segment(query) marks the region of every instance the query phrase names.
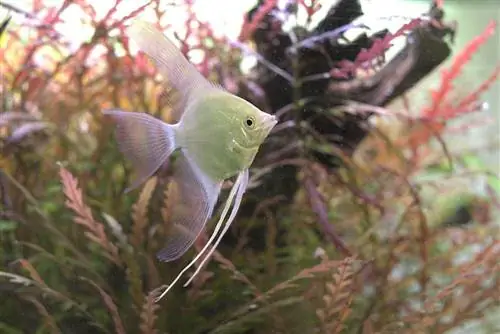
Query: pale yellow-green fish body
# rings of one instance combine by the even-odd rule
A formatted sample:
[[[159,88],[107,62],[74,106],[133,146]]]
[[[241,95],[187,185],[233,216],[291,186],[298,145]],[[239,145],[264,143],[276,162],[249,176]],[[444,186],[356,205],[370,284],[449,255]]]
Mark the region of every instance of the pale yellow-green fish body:
[[[260,146],[268,134],[273,122],[259,124],[257,120],[262,112],[257,108],[245,100],[226,92],[217,90],[196,100],[192,106],[193,110],[202,110],[202,112],[186,112],[179,126],[178,145],[185,148],[191,153],[196,164],[210,177],[217,180],[224,180],[237,174],[251,165]]]
[[[142,21],[136,21],[129,30],[129,34],[143,52],[153,59],[160,72],[180,94],[180,99],[173,107],[174,119],[178,119],[177,124],[168,124],[144,113],[109,110],[103,112],[115,120],[117,141],[121,151],[132,164],[137,173],[137,177],[129,189],[137,187],[156,172],[175,150],[182,152],[175,162],[172,181],[177,191],[177,201],[171,204],[172,209],[170,226],[172,226],[164,247],[158,254],[158,258],[163,261],[171,261],[180,257],[189,249],[205,226],[212,214],[224,180],[237,175],[236,180],[223,208],[222,213],[207,244],[200,252],[180,273],[158,299],[162,298],[180,278],[200,257],[204,256],[197,269],[186,285],[193,279],[214,251],[235,218],[249,179],[248,169],[252,163],[260,146],[277,122],[275,117],[264,112],[245,100],[230,93],[205,79],[165,35],[150,24]],[[213,243],[212,248],[207,249]]]

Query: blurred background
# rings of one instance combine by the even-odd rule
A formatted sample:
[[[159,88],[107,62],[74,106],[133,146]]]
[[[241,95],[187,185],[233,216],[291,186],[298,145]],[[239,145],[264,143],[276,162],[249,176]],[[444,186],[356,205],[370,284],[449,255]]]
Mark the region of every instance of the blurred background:
[[[496,23],[500,15],[497,1],[327,0],[170,0],[0,0],[0,298],[0,333],[476,333],[500,333],[500,270],[499,263],[500,123],[499,110],[500,36]],[[168,214],[177,193],[170,180],[168,164],[139,189],[124,195],[133,173],[118,149],[111,125],[100,112],[110,107],[146,112],[169,122],[172,116],[168,101],[177,94],[124,32],[127,25],[137,16],[153,22],[169,36],[205,76],[281,119],[262,147],[250,171],[252,181],[233,226],[209,262],[189,287],[178,286],[159,303],[153,302],[159,287],[170,282],[204,245],[221,210],[220,206],[193,248],[179,260],[163,263],[156,258],[171,225]]]
[[[492,19],[498,20],[500,16],[500,10],[495,0],[484,0],[473,2],[462,0],[447,0],[446,5],[446,16],[448,20],[455,20],[460,23],[459,32],[456,38],[455,50],[459,50],[483,29],[483,24]],[[233,39],[237,38],[243,19],[243,14],[255,5],[256,1],[250,0],[227,2],[223,0],[205,1],[194,1],[193,8],[201,20],[209,22],[216,34],[225,35]],[[483,126],[472,129],[466,134],[462,134],[450,141],[453,148],[462,149],[491,148],[499,144],[500,122],[498,110],[500,97],[498,93],[499,85],[497,81],[484,97],[488,115],[491,119]],[[377,28],[382,26],[397,29],[401,22],[395,19],[376,22],[378,17],[405,16],[413,16],[427,11],[429,2],[424,0],[360,0],[364,11],[369,14],[365,19]],[[489,73],[494,69],[497,64],[494,60],[500,58],[500,37],[496,37],[481,49],[468,66],[465,78],[460,78],[457,85],[461,86],[476,85]],[[61,26],[58,30],[78,45],[90,37],[93,30],[77,19],[82,15],[76,10],[66,13],[67,23]],[[421,84],[418,90],[411,95],[415,103],[422,105],[426,103],[429,97],[426,90],[420,87],[429,88],[436,85],[440,75],[437,71],[428,76]],[[500,157],[497,149],[485,149],[479,153],[480,158],[496,172],[500,167]],[[184,23],[187,13],[181,9],[174,9],[169,16],[169,22],[175,31],[181,34],[185,31]],[[148,1],[142,0],[135,1],[123,1],[116,16],[125,15],[133,9]],[[114,2],[113,0],[92,2],[97,13],[101,15],[107,12]],[[321,0],[322,7],[314,18],[312,24],[316,24],[336,0]],[[30,10],[33,0],[20,0],[15,3],[19,8]],[[44,2],[49,5],[60,6],[64,0],[48,0]],[[300,11],[298,18],[299,22],[304,22],[306,14]],[[461,122],[468,122],[473,120],[475,116],[470,116]],[[251,66],[254,62],[250,60],[243,65]],[[142,13],[145,18],[152,13]],[[450,59],[442,65],[449,65]],[[224,10],[214,10],[214,8],[224,8]],[[1,12],[6,13],[6,9],[2,8]]]

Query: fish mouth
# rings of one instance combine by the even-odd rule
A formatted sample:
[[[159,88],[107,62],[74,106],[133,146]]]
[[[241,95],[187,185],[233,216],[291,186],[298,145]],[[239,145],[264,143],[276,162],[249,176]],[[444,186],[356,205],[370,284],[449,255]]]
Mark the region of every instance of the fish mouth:
[[[274,127],[278,122],[278,120],[276,117],[276,116],[269,114],[265,114],[265,119],[264,117],[263,124],[261,129],[262,137],[264,138],[268,136],[268,135]]]

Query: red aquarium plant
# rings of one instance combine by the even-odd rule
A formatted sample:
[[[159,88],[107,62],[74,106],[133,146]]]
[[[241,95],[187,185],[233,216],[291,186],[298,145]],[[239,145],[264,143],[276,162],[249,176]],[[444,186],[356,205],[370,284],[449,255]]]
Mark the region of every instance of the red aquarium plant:
[[[430,138],[440,134],[446,127],[446,122],[467,113],[474,112],[481,108],[482,103],[481,99],[481,95],[490,89],[490,88],[496,81],[500,73],[500,63],[493,72],[480,86],[457,101],[451,101],[454,88],[453,83],[460,75],[463,69],[482,45],[486,43],[496,31],[497,22],[490,22],[484,31],[478,36],[467,44],[465,48],[455,57],[452,64],[449,69],[442,70],[440,86],[436,89],[431,91],[431,105],[423,110],[419,116],[424,123],[424,127],[412,131],[408,137],[408,143],[415,153],[424,144],[428,142]]]

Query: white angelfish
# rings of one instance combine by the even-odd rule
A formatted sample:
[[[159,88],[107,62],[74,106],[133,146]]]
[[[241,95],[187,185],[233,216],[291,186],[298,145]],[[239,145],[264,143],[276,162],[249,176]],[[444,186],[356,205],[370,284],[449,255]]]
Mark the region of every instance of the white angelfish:
[[[185,285],[189,284],[212,254],[235,218],[248,183],[249,175],[248,170],[260,146],[277,122],[275,116],[265,113],[247,101],[230,93],[204,78],[167,37],[152,25],[143,21],[135,21],[130,28],[129,34],[143,52],[153,59],[160,72],[181,95],[178,102],[172,107],[177,123],[169,124],[144,113],[128,112],[112,109],[103,112],[113,118],[116,124],[116,136],[120,150],[131,163],[137,173],[137,177],[128,190],[134,189],[153,175],[175,150],[181,150],[180,155],[175,164],[172,179],[177,191],[176,201],[172,206],[171,221],[172,227],[164,247],[157,255],[161,261],[173,261],[182,256],[192,245],[202,231],[213,212],[224,180],[238,175],[225,204],[222,213],[211,236],[201,251],[179,274],[157,299],[161,299],[200,257],[204,257],[199,267]],[[213,242],[212,249],[207,249]]]

